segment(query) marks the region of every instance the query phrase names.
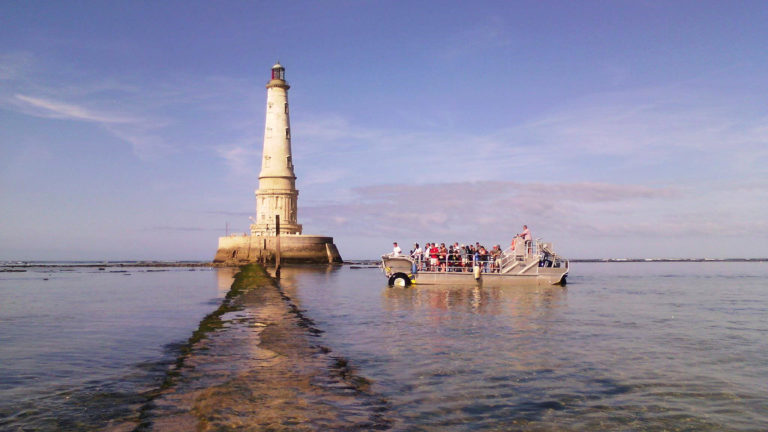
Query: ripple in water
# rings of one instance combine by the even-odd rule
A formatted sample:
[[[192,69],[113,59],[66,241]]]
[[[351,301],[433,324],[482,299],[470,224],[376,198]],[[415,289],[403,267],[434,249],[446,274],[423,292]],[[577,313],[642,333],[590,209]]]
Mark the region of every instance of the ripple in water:
[[[613,263],[575,265],[568,287],[515,288],[441,287],[390,288],[377,270],[344,268],[322,273],[308,268],[283,271],[282,285],[324,332],[320,337],[323,343],[348,357],[392,405],[393,430],[451,431],[495,430],[768,430],[768,371],[764,366],[764,353],[768,351],[768,323],[764,319],[768,310],[768,270],[763,263]]]

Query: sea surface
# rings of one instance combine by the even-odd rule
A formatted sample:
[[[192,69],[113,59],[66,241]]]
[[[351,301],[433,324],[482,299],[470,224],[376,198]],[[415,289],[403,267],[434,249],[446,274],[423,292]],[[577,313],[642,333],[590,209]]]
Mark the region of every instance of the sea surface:
[[[360,374],[374,380],[372,388],[389,401],[395,430],[436,431],[511,430],[688,430],[693,431],[768,430],[768,263],[710,263],[573,263],[568,285],[533,288],[429,287],[389,288],[379,270],[344,267],[335,272],[283,271],[285,289],[324,332],[322,342],[347,356]]]
[[[388,429],[401,431],[611,430],[768,431],[768,262],[685,262],[681,263],[573,263],[567,286],[509,288],[459,287],[389,287],[379,270],[365,265],[285,267],[281,274],[280,289],[318,331],[309,339],[348,361],[353,373],[370,381],[370,392],[385,402],[382,409]],[[113,427],[137,414],[143,393],[159,385],[165,370],[178,353],[176,347],[191,335],[201,318],[216,308],[231,283],[232,271],[201,269],[116,269],[75,268],[67,270],[39,268],[23,273],[0,273],[0,430],[92,430]]]
[[[164,378],[168,367],[178,357],[178,346],[187,340],[202,318],[216,308],[232,283],[233,269],[136,267],[57,267],[0,267],[0,275],[0,430],[18,431],[25,430],[91,430],[120,425],[136,418],[140,407],[146,400],[143,394],[158,387]]]

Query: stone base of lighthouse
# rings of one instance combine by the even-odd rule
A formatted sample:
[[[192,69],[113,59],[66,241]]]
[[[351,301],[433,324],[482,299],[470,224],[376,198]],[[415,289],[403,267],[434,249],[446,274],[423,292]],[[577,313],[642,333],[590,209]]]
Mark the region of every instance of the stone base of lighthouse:
[[[239,265],[251,262],[275,262],[277,237],[273,236],[238,234],[219,238],[218,247],[213,263],[228,265]],[[342,259],[332,237],[309,235],[280,235],[280,244],[281,263],[342,263]]]

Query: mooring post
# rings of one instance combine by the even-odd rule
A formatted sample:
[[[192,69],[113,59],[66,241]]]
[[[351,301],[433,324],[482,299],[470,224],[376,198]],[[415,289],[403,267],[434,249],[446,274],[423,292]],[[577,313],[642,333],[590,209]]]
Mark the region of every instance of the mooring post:
[[[275,215],[276,229],[276,270],[275,274],[277,279],[281,278],[280,277],[280,267],[281,255],[280,248],[281,250],[280,243],[280,219],[279,215]]]
[[[265,237],[263,240],[262,252],[263,250],[262,260],[262,264],[266,265],[268,260],[267,257],[268,257],[267,248],[267,240]]]

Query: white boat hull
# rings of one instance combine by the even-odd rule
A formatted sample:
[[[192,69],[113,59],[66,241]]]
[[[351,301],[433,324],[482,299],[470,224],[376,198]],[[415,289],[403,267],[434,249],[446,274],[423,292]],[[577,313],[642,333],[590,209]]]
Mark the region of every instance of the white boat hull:
[[[485,286],[530,285],[554,285],[564,283],[568,270],[555,272],[546,272],[527,274],[510,274],[488,273],[481,273],[477,279],[472,272],[457,273],[449,272],[419,272],[413,275],[411,279],[413,284],[432,285],[454,285],[481,284]]]
[[[418,271],[413,260],[407,257],[398,257],[382,256],[382,270],[389,279],[390,285],[475,285],[480,284],[493,287],[524,285],[550,285],[565,284],[568,271],[568,261],[559,262],[557,267],[539,265],[538,259],[521,262],[518,266],[514,267],[509,271],[503,273],[499,270],[495,272],[465,271]]]

